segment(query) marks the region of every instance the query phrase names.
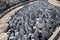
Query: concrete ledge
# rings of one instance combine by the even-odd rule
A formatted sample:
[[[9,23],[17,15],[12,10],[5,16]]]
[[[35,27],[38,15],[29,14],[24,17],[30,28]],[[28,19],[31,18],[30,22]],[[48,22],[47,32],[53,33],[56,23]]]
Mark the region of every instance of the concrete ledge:
[[[3,33],[1,34],[0,35],[0,40],[7,40],[8,38],[8,37],[7,33]]]
[[[53,32],[53,35],[48,40],[53,40],[59,36],[57,36],[59,33],[60,32],[60,26],[58,28],[57,27],[55,32]],[[60,36],[60,35],[59,35]]]
[[[4,24],[0,24],[0,33],[2,33],[7,30],[8,24],[6,23]]]
[[[56,0],[48,0],[49,3],[54,5],[60,7],[60,2]]]

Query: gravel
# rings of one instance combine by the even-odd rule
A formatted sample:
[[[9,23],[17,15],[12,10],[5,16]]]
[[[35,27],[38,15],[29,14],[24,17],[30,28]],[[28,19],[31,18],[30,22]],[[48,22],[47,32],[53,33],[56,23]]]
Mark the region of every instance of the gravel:
[[[60,9],[60,8],[57,7],[48,3],[47,1],[35,1],[34,3],[30,4],[29,4],[25,6],[21,9],[18,11],[12,16],[11,17],[10,21],[8,22],[9,26],[9,30],[8,33],[9,37],[8,40],[48,40],[48,39],[55,29],[57,25],[58,27],[60,23],[60,18],[59,20],[60,16],[60,11],[59,13]]]

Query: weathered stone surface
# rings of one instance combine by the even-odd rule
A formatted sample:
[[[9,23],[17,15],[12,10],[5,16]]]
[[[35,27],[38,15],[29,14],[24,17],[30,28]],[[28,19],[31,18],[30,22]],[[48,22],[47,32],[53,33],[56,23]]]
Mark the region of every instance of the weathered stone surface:
[[[0,24],[0,34],[7,30],[8,26],[7,22],[6,24]]]
[[[56,0],[48,0],[49,3],[58,7],[60,7],[60,1]]]
[[[0,36],[0,40],[7,40],[8,38],[8,37],[7,33],[1,33]]]

